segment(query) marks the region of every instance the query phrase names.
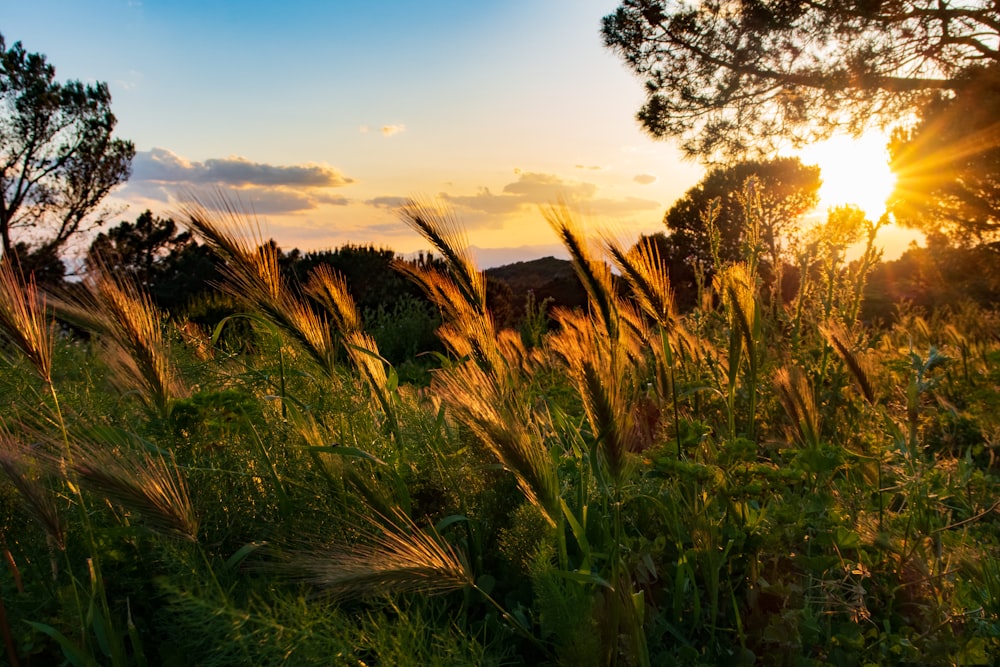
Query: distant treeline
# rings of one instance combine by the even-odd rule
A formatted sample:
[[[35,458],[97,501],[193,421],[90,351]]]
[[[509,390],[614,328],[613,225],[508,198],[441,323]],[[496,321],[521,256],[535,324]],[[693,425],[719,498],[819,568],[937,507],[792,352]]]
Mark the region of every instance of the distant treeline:
[[[210,250],[171,219],[157,217],[147,210],[133,222],[123,222],[96,237],[88,252],[87,264],[101,262],[117,273],[127,274],[148,293],[155,304],[173,316],[212,328],[224,318],[239,311],[239,305],[215,288],[222,278],[222,263]],[[434,331],[440,323],[439,314],[420,289],[394,267],[395,263],[411,263],[447,271],[445,263],[429,252],[407,258],[384,246],[347,244],[335,249],[304,252],[298,249],[279,252],[281,268],[290,284],[304,284],[311,270],[325,263],[341,274],[386,358],[397,366],[421,353],[439,350]],[[930,311],[968,301],[987,306],[1000,302],[1000,274],[997,251],[988,246],[956,249],[942,236],[930,236],[926,248],[911,247],[899,259],[882,263],[870,274],[862,314],[868,322],[892,322],[902,304]],[[547,257],[486,270],[489,306],[498,327],[520,328],[525,320],[527,303],[545,309],[557,306],[569,308],[586,307],[586,294],[569,261]],[[699,274],[690,263],[676,260],[666,245],[661,256],[667,261],[677,304],[685,311],[697,305],[698,283],[712,280],[710,273]],[[801,268],[788,264],[783,271],[783,293],[794,294]],[[639,240],[664,245],[662,233]],[[820,266],[807,269],[821,272]]]

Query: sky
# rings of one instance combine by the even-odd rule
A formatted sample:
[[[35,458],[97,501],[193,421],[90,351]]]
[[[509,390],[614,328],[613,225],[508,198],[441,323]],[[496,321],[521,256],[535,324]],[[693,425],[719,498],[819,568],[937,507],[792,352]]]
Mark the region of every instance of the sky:
[[[350,243],[375,243],[407,254],[428,246],[401,221],[395,207],[410,196],[440,202],[465,228],[483,266],[559,253],[558,241],[543,217],[543,208],[564,200],[590,230],[609,229],[626,239],[661,230],[664,211],[704,175],[701,165],[683,160],[676,145],[644,135],[634,117],[643,100],[642,83],[601,43],[600,19],[618,6],[613,0],[460,0],[356,2],[309,0],[261,1],[173,0],[0,0],[0,31],[9,45],[20,40],[27,51],[45,53],[59,80],[107,81],[118,122],[116,136],[133,140],[137,151],[131,179],[108,200],[117,220],[133,220],[145,209],[171,216],[192,195],[208,200],[221,190],[259,221],[264,232],[284,248],[323,249]],[[877,141],[867,161],[885,161]],[[821,206],[843,203],[827,197]]]

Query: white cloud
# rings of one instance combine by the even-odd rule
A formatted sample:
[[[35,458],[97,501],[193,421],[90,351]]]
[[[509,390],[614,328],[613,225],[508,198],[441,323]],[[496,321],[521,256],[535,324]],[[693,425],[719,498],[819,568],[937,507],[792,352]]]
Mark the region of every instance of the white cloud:
[[[406,127],[404,124],[393,124],[389,125],[385,125],[381,127],[381,134],[386,137],[392,136],[399,133],[405,131]]]
[[[632,180],[637,183],[642,185],[646,185],[651,184],[657,180],[656,176],[648,174],[637,174]]]

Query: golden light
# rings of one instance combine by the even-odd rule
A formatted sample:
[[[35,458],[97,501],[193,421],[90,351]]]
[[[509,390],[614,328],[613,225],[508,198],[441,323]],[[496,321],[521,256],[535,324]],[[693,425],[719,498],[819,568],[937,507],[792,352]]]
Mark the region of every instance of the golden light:
[[[845,136],[838,136],[802,149],[799,155],[804,164],[814,164],[820,167],[823,184],[820,191],[819,211],[825,211],[831,207],[852,204],[862,209],[870,220],[877,221],[885,211],[885,203],[895,185],[896,177],[888,168],[887,138],[878,132],[871,132],[857,139]]]

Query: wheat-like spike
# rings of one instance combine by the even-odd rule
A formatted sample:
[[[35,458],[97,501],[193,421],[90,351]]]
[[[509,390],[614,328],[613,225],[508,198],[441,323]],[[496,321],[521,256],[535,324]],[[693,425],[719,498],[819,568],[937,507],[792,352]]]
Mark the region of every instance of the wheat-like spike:
[[[228,201],[221,204],[228,215],[228,224],[214,220],[204,207],[193,203],[185,208],[189,226],[199,233],[213,250],[225,259],[223,290],[247,303],[298,343],[313,362],[329,377],[335,373],[336,346],[330,331],[329,323],[299,298],[299,294],[288,287],[281,275],[278,248],[272,243],[262,241],[259,226],[247,236],[256,240],[258,245],[253,246],[235,235],[232,230],[251,227],[255,223],[239,215]]]
[[[438,331],[438,336],[449,350],[459,358],[469,357],[490,370],[498,371],[505,365],[498,353],[495,328],[492,317],[488,310],[475,307],[463,295],[461,288],[451,277],[431,268],[415,266],[410,263],[396,262],[394,267],[419,285],[430,301],[443,310],[447,321]]]
[[[48,536],[61,550],[65,548],[65,535],[54,496],[37,475],[30,474],[30,468],[39,466],[37,461],[33,467],[29,450],[21,442],[14,439],[6,430],[5,425],[0,425],[0,466],[24,500],[31,515],[39,524]]]
[[[752,350],[757,341],[754,340],[752,324],[756,316],[756,304],[753,294],[749,268],[741,262],[729,266],[715,278],[716,289],[720,294],[733,322],[737,327],[745,342],[748,353]]]
[[[613,381],[609,382],[604,368],[594,363],[595,359],[583,360],[578,371],[580,391],[588,418],[613,479],[620,481],[625,470],[626,454],[628,447],[626,437],[630,430],[627,417],[621,407],[621,397]]]
[[[435,378],[435,385],[452,408],[457,419],[469,427],[484,445],[517,479],[519,487],[527,500],[541,511],[553,526],[560,513],[558,476],[552,460],[541,438],[532,429],[533,420],[527,409],[516,403],[518,397],[505,390],[501,379],[474,363],[467,363],[439,372]]]
[[[6,338],[27,358],[38,374],[47,384],[51,384],[52,362],[52,351],[54,336],[54,323],[46,316],[44,299],[40,298],[33,276],[26,281],[19,279],[10,261],[6,258],[0,258],[0,333]]]
[[[676,318],[673,294],[669,277],[665,264],[661,260],[657,245],[648,239],[643,240],[638,246],[627,252],[623,251],[620,243],[616,239],[605,238],[605,247],[616,266],[629,283],[642,309],[662,327],[669,327]]]
[[[551,338],[551,350],[568,365],[570,375],[581,398],[587,419],[614,480],[622,481],[627,471],[628,453],[637,450],[641,433],[636,427],[629,398],[630,394],[627,384],[635,372],[626,368],[628,361],[620,348],[615,354],[605,346],[608,342],[595,328],[594,320],[566,311],[556,313],[561,325],[559,333]]]
[[[405,223],[423,236],[442,254],[447,263],[450,272],[461,294],[470,307],[477,312],[486,312],[486,288],[484,275],[476,268],[464,230],[454,217],[428,202],[415,199],[411,199],[399,211]]]
[[[324,594],[337,599],[358,599],[393,593],[410,593],[441,594],[474,585],[474,579],[463,555],[444,540],[433,527],[422,530],[408,516],[397,510],[393,517],[379,516],[364,519],[376,532],[366,543],[305,550],[291,554],[289,567],[301,574],[305,580],[320,588]]]
[[[112,446],[108,443],[80,439],[74,446],[74,462],[69,466],[82,485],[114,502],[139,513],[150,528],[162,534],[190,541],[197,541],[198,521],[183,478],[172,458],[169,464],[163,456],[124,450]]]
[[[97,308],[97,318],[103,321],[97,331],[103,333],[108,347],[107,358],[120,384],[129,389],[137,389],[148,405],[163,414],[167,414],[172,398],[185,395],[187,390],[169,356],[169,348],[161,327],[162,315],[152,302],[148,295],[143,292],[127,276],[113,277],[99,258],[85,283]]]
[[[876,401],[876,395],[870,375],[869,365],[866,360],[861,357],[852,350],[847,334],[841,325],[831,322],[820,329],[829,343],[844,362],[868,403],[874,405]]]
[[[343,333],[348,333],[360,330],[362,326],[361,319],[354,300],[349,291],[344,277],[328,265],[322,264],[314,269],[310,274],[306,288],[306,292],[317,300],[327,311],[331,316],[337,329]]]
[[[272,316],[272,321],[295,340],[306,352],[314,363],[321,368],[328,377],[335,376],[337,347],[328,322],[324,317],[318,314],[307,304],[286,292],[276,304],[275,312]]]
[[[277,249],[273,244],[265,242],[258,221],[241,214],[227,198],[221,198],[215,207],[223,212],[217,216],[211,214],[206,206],[195,200],[181,208],[188,226],[198,233],[209,247],[227,261],[223,272],[238,298],[248,299],[253,303],[276,301],[283,291]],[[234,230],[250,230],[245,239],[236,235]]]
[[[363,378],[374,392],[381,407],[386,414],[391,414],[392,408],[388,384],[388,377],[385,366],[387,362],[380,356],[377,344],[370,335],[362,331],[354,331],[344,334],[344,343],[351,360]]]
[[[816,406],[813,390],[804,373],[798,368],[789,369],[784,367],[776,372],[773,380],[779,399],[790,419],[800,442],[805,445],[818,447],[820,434],[819,412]]]
[[[591,303],[600,318],[603,325],[611,338],[617,338],[618,328],[618,313],[615,307],[615,297],[609,267],[604,262],[600,262],[593,258],[579,232],[578,225],[565,206],[552,206],[544,212],[545,217],[570,254],[576,272],[587,292]]]
[[[420,287],[430,301],[444,312],[447,320],[458,320],[476,312],[453,279],[449,276],[434,268],[418,266],[408,262],[396,260],[391,266]]]

